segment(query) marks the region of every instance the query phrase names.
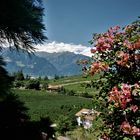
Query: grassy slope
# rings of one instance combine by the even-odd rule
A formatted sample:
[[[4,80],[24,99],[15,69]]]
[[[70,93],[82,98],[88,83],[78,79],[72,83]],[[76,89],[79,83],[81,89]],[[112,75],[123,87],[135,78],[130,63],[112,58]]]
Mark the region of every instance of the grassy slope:
[[[87,87],[89,88],[85,88],[86,83],[85,85],[84,81],[88,81],[90,82],[92,78],[90,77],[85,77],[82,75],[76,75],[78,76],[73,76],[61,78],[57,80],[51,80],[50,79],[49,84],[54,85],[59,85],[68,84],[63,86],[65,89],[72,90],[77,93],[80,94],[87,92],[88,93],[91,95],[95,95],[93,94],[99,92],[94,88],[93,87],[91,88]],[[98,76],[99,75],[95,75],[93,78],[93,80],[96,80]],[[82,83],[77,83],[80,82]]]
[[[52,120],[56,120],[60,114],[67,115],[73,115],[83,107],[91,107],[92,109],[92,100],[90,99],[79,97],[73,96],[69,96],[61,95],[53,93],[48,93],[45,91],[26,90],[17,90],[17,89],[13,91],[18,95],[19,95],[20,99],[25,102],[25,104],[29,109],[29,115],[30,115],[32,120],[37,120],[41,118],[39,117],[43,117],[47,116],[51,117]]]
[[[74,76],[70,76],[62,78],[57,79],[59,80],[53,80],[55,79],[50,80],[49,83],[54,85],[59,84],[63,84],[75,82],[82,81],[90,80],[90,78],[89,77],[85,78],[87,77],[83,77],[83,75],[76,75]]]

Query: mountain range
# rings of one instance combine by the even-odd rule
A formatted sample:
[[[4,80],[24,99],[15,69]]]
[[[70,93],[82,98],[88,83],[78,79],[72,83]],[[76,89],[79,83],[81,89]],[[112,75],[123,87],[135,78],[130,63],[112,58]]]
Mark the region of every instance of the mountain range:
[[[72,52],[62,52],[56,53],[38,52],[33,53],[35,54],[30,54],[30,55],[26,52],[18,51],[18,52],[15,50],[10,51],[8,48],[5,48],[1,53],[1,54],[4,59],[6,63],[6,68],[9,73],[17,72],[18,71],[22,70],[25,75],[35,76],[51,76],[51,77],[56,75],[63,76],[77,75],[81,73],[82,66],[76,64],[77,60],[86,59],[90,59],[88,58],[90,57],[79,54],[76,54]]]

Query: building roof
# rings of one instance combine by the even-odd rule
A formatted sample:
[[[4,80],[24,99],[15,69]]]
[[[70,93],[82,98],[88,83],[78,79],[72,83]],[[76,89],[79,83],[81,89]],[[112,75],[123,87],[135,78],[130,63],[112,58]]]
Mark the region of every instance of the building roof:
[[[81,116],[83,114],[89,114],[90,110],[91,109],[86,109],[84,108],[82,109],[74,115],[78,117]]]
[[[48,85],[47,89],[50,90],[56,90],[62,87],[63,86],[55,85]]]
[[[97,111],[92,109],[86,109],[84,108],[82,109],[78,112],[75,114],[75,116],[80,117],[81,116],[85,116],[83,117],[87,120],[91,120],[91,121],[95,119],[95,117],[99,115],[101,113]]]

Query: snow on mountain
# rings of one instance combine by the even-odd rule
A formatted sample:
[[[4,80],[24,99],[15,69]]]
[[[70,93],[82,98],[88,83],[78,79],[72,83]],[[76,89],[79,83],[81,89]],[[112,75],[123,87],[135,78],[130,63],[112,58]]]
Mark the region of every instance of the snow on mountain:
[[[81,54],[87,56],[92,56],[91,52],[90,54],[90,49],[92,48],[85,46],[84,46],[80,44],[79,45],[71,44],[60,42],[60,43],[53,41],[53,42],[42,44],[44,45],[36,45],[35,47],[37,52],[38,51],[50,53],[52,53],[56,52],[54,53],[65,52],[72,52],[76,54]]]

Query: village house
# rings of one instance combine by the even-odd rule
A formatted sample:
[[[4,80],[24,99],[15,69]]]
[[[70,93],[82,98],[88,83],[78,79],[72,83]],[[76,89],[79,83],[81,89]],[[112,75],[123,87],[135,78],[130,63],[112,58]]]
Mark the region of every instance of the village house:
[[[91,109],[86,109],[84,108],[82,109],[78,112],[75,114],[78,125],[78,126],[82,126],[86,129],[90,128],[92,125],[93,120],[97,117],[95,116],[98,116],[100,113],[95,110]]]
[[[62,86],[56,85],[48,85],[47,90],[51,92],[53,91],[57,91],[62,88]]]

